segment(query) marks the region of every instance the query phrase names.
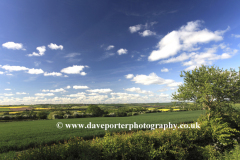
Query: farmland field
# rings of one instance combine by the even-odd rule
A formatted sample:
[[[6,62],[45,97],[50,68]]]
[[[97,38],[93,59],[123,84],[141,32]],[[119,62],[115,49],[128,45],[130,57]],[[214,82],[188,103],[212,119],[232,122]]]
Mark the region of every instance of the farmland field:
[[[0,108],[0,111],[12,111],[8,108]]]
[[[126,124],[132,124],[135,122],[138,124],[148,123],[146,124],[158,124],[179,123],[192,121],[197,119],[204,111],[198,110],[199,111],[176,112],[156,113],[152,113],[135,116],[127,117],[105,117],[83,118],[67,119],[45,120],[30,121],[18,122],[10,122],[0,123],[1,132],[0,133],[0,153],[6,152],[14,150],[21,150],[41,144],[49,144],[56,143],[65,139],[69,139],[70,137],[77,136],[87,138],[92,138],[92,136],[100,136],[105,134],[105,129],[67,129],[65,128],[59,129],[55,126],[57,122],[61,122],[64,124],[85,124],[85,126],[90,122],[93,124],[119,124],[117,123]],[[109,129],[109,131],[123,131],[123,129]]]

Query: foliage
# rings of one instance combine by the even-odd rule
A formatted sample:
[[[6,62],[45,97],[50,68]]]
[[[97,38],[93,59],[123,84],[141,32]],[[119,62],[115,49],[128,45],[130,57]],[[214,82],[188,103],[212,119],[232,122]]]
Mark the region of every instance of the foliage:
[[[172,95],[174,100],[183,101],[193,101],[198,104],[203,104],[204,108],[208,111],[208,115],[209,115],[208,119],[216,113],[220,111],[219,106],[224,106],[222,107],[228,108],[231,103],[235,103],[240,97],[240,85],[239,76],[237,76],[237,72],[234,70],[227,71],[227,70],[223,71],[223,69],[216,68],[213,66],[210,68],[203,65],[197,69],[191,71],[193,72],[188,71],[184,71],[184,76],[181,71],[180,77],[184,77],[184,84],[179,86],[178,90],[178,94],[175,93]]]
[[[87,108],[86,113],[92,113],[93,116],[103,116],[101,115],[105,112],[104,111],[100,109],[97,105],[91,105]]]
[[[40,111],[36,113],[38,114],[37,115],[36,114],[37,118],[42,119],[46,119],[48,115],[48,112],[44,111]]]
[[[58,143],[58,141],[68,140],[70,137],[77,136],[83,137],[85,139],[89,139],[93,137],[93,135],[97,136],[101,136],[105,134],[105,130],[100,128],[92,129],[81,129],[65,128],[59,129],[55,127],[57,122],[60,120],[37,120],[35,121],[28,121],[5,123],[0,123],[0,128],[5,128],[0,133],[0,137],[2,137],[0,140],[0,153],[7,152],[13,150],[17,151],[29,149],[27,148],[31,147],[35,147],[41,144],[49,144]],[[78,124],[80,123],[86,125],[90,122],[93,124],[119,124],[117,123],[126,124],[132,124],[133,122],[137,122],[137,124],[167,124],[170,122],[174,124],[196,120],[202,113],[202,111],[191,111],[187,112],[159,113],[144,114],[136,116],[128,117],[104,117],[84,118],[79,121],[79,118],[67,119],[61,119],[62,124]],[[108,129],[108,131],[113,132],[128,131],[128,128],[124,129]],[[13,132],[13,127],[17,132]]]
[[[39,158],[52,159],[58,159],[60,160],[69,158],[74,159],[92,159],[107,160],[130,159],[169,159],[173,160],[178,159],[178,160],[193,159],[197,160],[208,159],[211,157],[218,156],[219,152],[215,150],[213,146],[209,144],[203,145],[197,145],[195,142],[201,138],[199,135],[204,131],[201,129],[191,129],[164,130],[158,129],[153,131],[140,131],[136,133],[128,133],[123,134],[115,133],[108,133],[102,138],[97,138],[90,141],[85,141],[82,139],[77,137],[66,142],[62,145],[57,145],[42,147],[31,150],[26,151],[18,155],[18,160],[27,160]],[[208,139],[204,139],[205,141]]]

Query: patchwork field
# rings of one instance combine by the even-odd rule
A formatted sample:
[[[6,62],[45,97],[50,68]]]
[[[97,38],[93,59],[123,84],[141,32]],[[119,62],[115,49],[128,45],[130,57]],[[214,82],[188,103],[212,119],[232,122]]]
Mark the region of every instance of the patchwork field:
[[[83,124],[87,125],[90,121],[93,124],[119,124],[117,123],[126,124],[132,124],[135,122],[138,124],[148,123],[146,124],[159,124],[178,123],[187,122],[195,120],[202,114],[205,112],[201,110],[197,111],[177,112],[152,113],[135,116],[127,117],[104,117],[84,118],[66,119],[46,120],[28,121],[10,122],[6,122],[0,123],[1,132],[0,133],[0,153],[2,153],[14,150],[23,150],[36,145],[43,144],[51,144],[56,143],[65,139],[69,139],[70,137],[77,136],[87,138],[91,138],[94,136],[102,136],[106,133],[104,129],[65,129],[67,128],[58,129],[56,126],[57,122],[61,122],[64,124]],[[123,131],[123,129],[110,129],[107,131]]]

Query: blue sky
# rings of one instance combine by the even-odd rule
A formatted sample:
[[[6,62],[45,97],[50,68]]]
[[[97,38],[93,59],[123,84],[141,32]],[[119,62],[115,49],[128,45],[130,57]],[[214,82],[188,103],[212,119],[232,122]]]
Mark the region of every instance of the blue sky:
[[[180,73],[184,70],[189,71],[201,65],[214,65],[224,69],[232,68],[238,70],[239,65],[240,33],[239,9],[240,1],[209,0],[205,1],[144,1],[136,0],[132,1],[90,0],[86,1],[46,0],[41,1],[21,0],[1,0],[0,6],[0,104],[27,104],[60,103],[140,103],[171,102],[171,96],[183,82]]]

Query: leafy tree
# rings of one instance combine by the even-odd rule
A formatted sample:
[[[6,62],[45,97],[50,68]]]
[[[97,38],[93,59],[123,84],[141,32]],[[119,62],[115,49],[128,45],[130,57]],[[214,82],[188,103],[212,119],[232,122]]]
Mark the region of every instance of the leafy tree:
[[[100,109],[102,108],[100,108],[96,105],[91,104],[91,106],[90,104],[86,111],[86,113],[92,113],[93,116],[103,116],[101,115],[105,112],[104,111]]]
[[[40,119],[46,119],[48,115],[49,114],[45,111],[41,111],[37,113],[37,117]]]
[[[230,71],[217,68],[213,66],[211,68],[203,65],[199,69],[195,68],[192,72],[188,71],[184,71],[184,76],[181,71],[180,77],[184,77],[184,84],[179,86],[178,93],[172,94],[174,100],[183,101],[193,101],[198,104],[203,104],[203,108],[207,109],[208,121],[210,116],[214,116],[216,114],[222,114],[227,111],[232,110],[231,104],[236,103],[237,100],[239,100],[240,92],[240,85],[239,76],[235,70],[230,69]]]

